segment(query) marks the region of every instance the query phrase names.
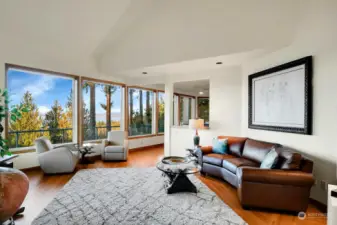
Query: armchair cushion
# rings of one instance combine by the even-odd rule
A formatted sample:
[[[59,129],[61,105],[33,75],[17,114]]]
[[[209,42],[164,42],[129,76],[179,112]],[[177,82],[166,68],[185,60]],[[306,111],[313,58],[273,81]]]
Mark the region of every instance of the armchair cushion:
[[[45,173],[49,174],[62,173],[66,173],[73,172],[75,168],[78,161],[78,156],[76,152],[71,152],[68,148],[64,147],[60,148],[58,148],[52,151],[48,151],[43,153],[38,154],[38,158],[40,165],[40,166]]]
[[[102,160],[127,160],[128,154],[128,142],[126,138],[126,134],[127,135],[125,131],[110,131],[109,133],[108,131],[108,136],[107,140],[103,140],[102,145],[102,150],[101,152]]]
[[[122,146],[111,145],[113,146],[109,146],[105,147],[105,152],[108,153],[118,153],[116,152],[120,153],[123,153],[124,151],[124,147]]]

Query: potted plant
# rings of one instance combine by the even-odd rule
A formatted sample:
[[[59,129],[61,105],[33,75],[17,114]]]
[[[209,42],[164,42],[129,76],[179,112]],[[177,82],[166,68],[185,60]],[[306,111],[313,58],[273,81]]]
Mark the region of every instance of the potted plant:
[[[24,199],[27,194],[29,186],[29,181],[27,176],[19,170],[10,168],[0,167],[0,225],[6,221],[14,215],[20,207]],[[3,121],[7,118],[14,122],[18,119],[20,119],[23,113],[28,112],[28,109],[23,107],[20,108],[16,107],[12,107],[10,110],[7,106],[9,102],[8,91],[0,89],[0,159],[7,155],[11,155],[9,148],[8,141],[4,139],[2,135],[4,130]]]

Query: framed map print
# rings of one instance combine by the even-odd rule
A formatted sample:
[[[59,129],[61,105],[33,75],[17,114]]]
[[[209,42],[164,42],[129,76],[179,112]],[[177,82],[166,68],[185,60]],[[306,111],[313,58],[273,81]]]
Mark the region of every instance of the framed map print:
[[[249,111],[248,116],[249,124],[249,128],[285,132],[297,133],[310,135],[312,131],[312,56],[309,56],[281,65],[253,74],[249,76]]]

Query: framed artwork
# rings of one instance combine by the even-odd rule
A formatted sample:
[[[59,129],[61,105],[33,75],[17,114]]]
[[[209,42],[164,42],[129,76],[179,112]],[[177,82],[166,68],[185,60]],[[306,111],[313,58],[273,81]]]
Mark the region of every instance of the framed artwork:
[[[304,134],[310,135],[312,131],[312,56],[309,56],[253,74],[249,75],[249,111],[248,116],[249,124],[249,128],[285,132]]]

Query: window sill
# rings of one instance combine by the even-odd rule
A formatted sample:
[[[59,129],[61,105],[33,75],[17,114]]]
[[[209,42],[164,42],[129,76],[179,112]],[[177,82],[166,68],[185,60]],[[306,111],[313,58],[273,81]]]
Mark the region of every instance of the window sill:
[[[150,134],[148,135],[144,135],[130,136],[127,138],[130,140],[135,139],[148,138],[158,136],[155,134]]]
[[[35,146],[29,146],[27,147],[10,148],[9,150],[10,152],[16,154],[22,154],[27,153],[36,152]],[[69,144],[74,144],[76,143],[68,142],[70,143],[55,144],[52,146],[57,147]]]

